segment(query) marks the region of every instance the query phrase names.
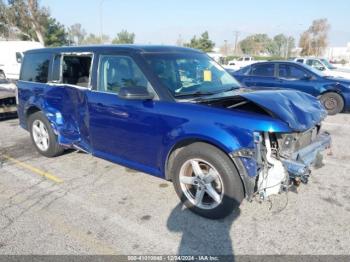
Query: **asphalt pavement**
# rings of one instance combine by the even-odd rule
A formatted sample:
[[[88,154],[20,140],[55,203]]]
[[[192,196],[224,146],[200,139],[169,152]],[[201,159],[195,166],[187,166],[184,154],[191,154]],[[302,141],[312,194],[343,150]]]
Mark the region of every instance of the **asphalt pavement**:
[[[326,118],[323,128],[331,133],[333,138],[333,155],[324,157],[325,166],[315,171],[307,185],[303,185],[290,192],[271,197],[270,201],[260,202],[257,198],[252,202],[244,201],[239,210],[226,219],[215,221],[202,218],[191,213],[180,204],[170,182],[96,158],[88,154],[76,151],[70,151],[57,158],[46,158],[38,154],[31,143],[28,133],[19,127],[17,119],[0,121],[0,254],[122,254],[126,255],[135,254],[214,254],[256,255],[265,254],[310,254],[314,255],[335,254],[350,255],[350,113]]]

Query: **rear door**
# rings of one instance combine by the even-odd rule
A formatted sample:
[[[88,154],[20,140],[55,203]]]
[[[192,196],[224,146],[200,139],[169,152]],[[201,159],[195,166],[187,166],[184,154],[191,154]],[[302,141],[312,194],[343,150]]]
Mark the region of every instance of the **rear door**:
[[[89,135],[88,130],[88,107],[86,97],[86,93],[90,90],[91,86],[90,82],[91,78],[91,72],[93,57],[93,53],[79,52],[74,52],[72,53],[58,53],[53,55],[50,71],[51,71],[48,87],[45,91],[45,96],[48,108],[48,110],[54,110],[60,112],[60,119],[57,119],[57,124],[61,134],[62,134],[60,143],[62,144],[73,145],[86,151],[91,152]]]
[[[246,73],[245,77],[241,77],[241,82],[246,86],[251,88],[252,89],[272,89],[276,88],[277,84],[277,79],[275,75],[275,63],[257,63],[250,66],[250,71]]]

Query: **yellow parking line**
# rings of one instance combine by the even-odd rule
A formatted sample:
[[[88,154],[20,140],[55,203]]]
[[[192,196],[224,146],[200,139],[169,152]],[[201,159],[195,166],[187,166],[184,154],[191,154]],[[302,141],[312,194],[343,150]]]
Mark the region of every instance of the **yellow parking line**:
[[[30,165],[26,163],[20,161],[7,155],[3,155],[4,158],[11,161],[12,162],[19,166],[29,170],[32,172],[44,177],[57,183],[62,183],[63,181],[63,180],[57,177]]]

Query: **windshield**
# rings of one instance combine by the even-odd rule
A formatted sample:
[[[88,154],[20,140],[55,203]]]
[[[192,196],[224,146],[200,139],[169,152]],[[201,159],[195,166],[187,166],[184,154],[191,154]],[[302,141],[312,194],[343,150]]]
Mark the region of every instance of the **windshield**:
[[[329,63],[328,60],[324,59],[320,59],[327,68],[333,70],[331,69],[336,69],[336,67]]]
[[[224,92],[230,90],[241,87],[240,85],[229,73],[206,55],[194,53],[190,54],[183,53],[169,54],[160,53],[158,54],[147,54],[145,57],[152,70],[159,79],[169,90],[175,97],[190,96],[195,96],[206,95]]]
[[[314,73],[315,74],[320,77],[325,77],[326,75],[321,71],[317,69],[316,69],[313,67],[306,64],[300,64],[303,66]]]

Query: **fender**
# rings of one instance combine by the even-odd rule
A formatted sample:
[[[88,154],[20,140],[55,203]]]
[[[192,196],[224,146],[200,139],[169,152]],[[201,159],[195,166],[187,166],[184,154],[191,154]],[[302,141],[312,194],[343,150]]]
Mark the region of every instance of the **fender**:
[[[225,109],[220,109],[203,105],[187,103],[174,103],[160,102],[156,104],[156,110],[163,112],[164,116],[160,119],[162,128],[165,135],[163,136],[162,147],[159,152],[157,162],[162,174],[166,174],[166,167],[168,158],[173,149],[183,142],[193,140],[207,142],[217,147],[227,154],[242,148],[254,148],[254,140],[253,135],[254,131],[292,132],[286,123],[268,116],[258,115],[246,112],[236,112]]]

